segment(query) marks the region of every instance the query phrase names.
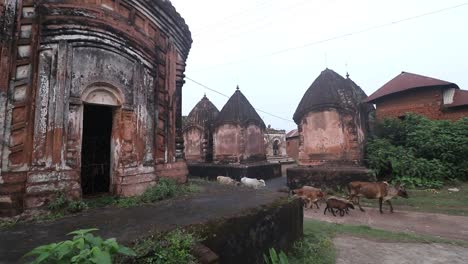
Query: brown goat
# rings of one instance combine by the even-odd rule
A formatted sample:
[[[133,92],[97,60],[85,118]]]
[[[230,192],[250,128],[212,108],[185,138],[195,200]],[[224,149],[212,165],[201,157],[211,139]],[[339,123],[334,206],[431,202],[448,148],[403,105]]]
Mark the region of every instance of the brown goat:
[[[359,205],[360,210],[364,212],[364,210],[361,206],[359,201],[360,197],[364,197],[368,199],[379,199],[379,207],[380,213],[383,213],[382,209],[382,205],[383,201],[387,202],[390,207],[390,212],[393,213],[393,209],[392,205],[390,201],[393,197],[398,196],[405,198],[408,198],[408,194],[402,185],[398,184],[394,186],[389,185],[387,182],[363,182],[355,181],[349,183],[348,187],[349,195],[348,199],[354,202],[355,197],[357,201],[355,204]]]
[[[313,207],[312,203],[316,205],[317,209],[321,209],[320,208],[318,204],[319,201],[324,199],[325,195],[326,194],[319,189],[314,187],[308,186],[303,186],[302,188],[293,190],[294,195],[298,197],[303,198],[302,199],[304,203],[304,208],[311,208]]]
[[[348,208],[354,209],[354,208],[353,204],[349,201],[341,198],[333,197],[334,196],[327,198],[326,203],[327,205],[324,211],[324,215],[326,215],[326,210],[330,211],[333,215],[334,216],[336,216],[334,210],[335,208],[340,214],[340,216],[344,216],[345,213],[347,213]]]

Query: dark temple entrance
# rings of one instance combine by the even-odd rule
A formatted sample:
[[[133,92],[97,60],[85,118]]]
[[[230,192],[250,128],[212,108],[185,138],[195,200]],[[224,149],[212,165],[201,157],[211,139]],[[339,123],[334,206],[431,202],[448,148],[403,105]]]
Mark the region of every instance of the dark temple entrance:
[[[83,127],[81,157],[81,185],[84,196],[85,195],[100,193],[105,192],[109,192],[110,178],[111,146],[112,118],[112,108],[107,106],[93,105],[85,104],[83,112]]]

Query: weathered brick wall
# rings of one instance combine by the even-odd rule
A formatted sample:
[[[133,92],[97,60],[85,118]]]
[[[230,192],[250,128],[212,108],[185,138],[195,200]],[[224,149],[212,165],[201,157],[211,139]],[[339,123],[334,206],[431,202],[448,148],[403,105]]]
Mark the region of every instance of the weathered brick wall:
[[[203,144],[205,144],[204,135],[202,128],[194,126],[185,129],[184,134],[185,157],[187,161],[196,162],[203,162],[204,153],[203,152]]]
[[[286,140],[286,147],[287,155],[292,158],[296,160],[298,159],[299,151],[299,137],[297,136],[298,137],[288,138]]]
[[[264,138],[264,130],[258,126],[253,124],[247,125],[247,127],[236,124],[225,124],[219,126],[215,129],[213,145],[214,143],[214,159],[215,163],[235,163],[257,161],[261,161],[266,160]]]
[[[468,107],[461,107],[449,109],[443,107],[443,93],[441,87],[429,87],[425,88],[415,89],[384,97],[381,101],[376,101],[376,117],[381,120],[386,117],[392,117],[397,118],[403,116],[409,112],[424,116],[431,119],[442,119],[457,120],[464,116],[468,116]]]
[[[300,165],[319,165],[328,162],[349,162],[359,164],[363,157],[363,145],[365,138],[365,129],[362,125],[359,115],[353,115],[339,111],[335,109],[327,109],[322,111],[310,112],[304,116],[299,127],[299,151],[298,160]]]
[[[405,113],[410,112],[422,115],[432,119],[440,119],[442,115],[440,110],[443,98],[441,89],[436,87],[437,88],[424,88],[412,90],[385,97],[384,100],[376,102],[376,116],[378,120],[387,117],[393,117],[397,118],[404,115]]]
[[[63,191],[71,197],[79,197],[81,193],[80,179],[83,107],[84,103],[96,103],[113,107],[111,169],[111,193],[127,196],[140,193],[148,186],[156,183],[158,177],[172,177],[184,182],[187,172],[183,158],[183,141],[181,129],[181,90],[184,80],[185,61],[191,42],[190,33],[169,2],[155,0],[152,4],[139,0],[34,1],[26,0],[2,0],[0,61],[0,121],[3,129],[1,133],[0,215],[18,213],[23,208],[34,208],[44,205],[56,191]]]

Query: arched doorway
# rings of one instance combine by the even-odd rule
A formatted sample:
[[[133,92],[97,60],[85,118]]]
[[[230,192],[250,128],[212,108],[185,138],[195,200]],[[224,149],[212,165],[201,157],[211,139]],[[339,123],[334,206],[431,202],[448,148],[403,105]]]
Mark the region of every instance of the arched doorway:
[[[279,147],[280,143],[279,140],[275,140],[273,143],[273,154],[274,156],[278,156],[279,154]]]
[[[116,88],[99,85],[94,85],[85,90],[82,95],[83,108],[81,162],[81,187],[84,195],[91,195],[99,193],[106,193],[110,191],[110,187],[112,183],[112,165],[113,161],[112,152],[112,141],[113,117],[115,112],[122,104],[122,97]]]

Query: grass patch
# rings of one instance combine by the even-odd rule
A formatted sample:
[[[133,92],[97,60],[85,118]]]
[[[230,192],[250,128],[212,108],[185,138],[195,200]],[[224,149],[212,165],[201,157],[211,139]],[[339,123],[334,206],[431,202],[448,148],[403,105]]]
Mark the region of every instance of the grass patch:
[[[408,199],[399,198],[391,200],[396,210],[418,211],[423,212],[427,212],[447,214],[451,215],[468,216],[468,183],[464,183],[456,187],[461,190],[458,192],[449,192],[447,189],[451,187],[444,187],[440,190],[426,189],[427,190],[415,189],[407,190],[409,195]],[[373,200],[361,199],[361,206],[378,207],[378,200]],[[384,204],[383,208],[388,210],[388,206]]]
[[[179,264],[183,263],[192,264],[198,263],[196,258],[192,253],[192,249],[197,242],[201,240],[198,237],[191,233],[181,229],[176,229],[168,233],[152,236],[146,239],[137,242],[133,249],[136,253],[135,257],[121,259],[119,263],[128,263],[157,264],[161,263],[170,264]]]
[[[433,236],[421,235],[404,232],[395,232],[372,228],[364,225],[346,225],[330,223],[314,220],[304,220],[304,233],[324,232],[333,237],[337,234],[346,234],[380,241],[391,242],[398,242],[429,243],[440,243],[463,246],[468,246],[468,242],[438,238]]]
[[[151,187],[147,188],[145,192],[142,195],[134,197],[123,197],[103,196],[90,199],[87,199],[86,202],[89,208],[100,208],[108,206],[114,206],[126,208],[138,206],[145,204],[148,204],[182,195],[193,193],[201,192],[203,187],[195,183],[190,183],[182,185],[178,184],[175,180],[170,179],[162,178],[157,184]]]
[[[289,263],[293,263],[300,264],[304,263],[317,264],[331,264],[335,263],[336,253],[333,243],[333,239],[337,234],[350,235],[367,239],[387,242],[420,243],[441,243],[460,246],[464,247],[468,247],[468,242],[456,240],[449,240],[430,236],[401,232],[394,232],[377,229],[362,225],[346,225],[330,223],[314,220],[304,220],[304,238],[300,241],[296,242],[292,250],[288,255]]]
[[[14,218],[0,218],[0,230],[14,227],[17,223],[51,221],[59,219],[71,214],[80,212],[85,210],[112,206],[126,208],[144,205],[186,194],[201,192],[204,188],[195,182],[195,184],[191,183],[180,185],[175,180],[163,178],[154,186],[148,188],[142,195],[134,197],[117,197],[108,195],[74,201],[68,200],[63,193],[58,192],[54,198],[47,206],[48,210],[36,215],[23,218],[23,216]]]

